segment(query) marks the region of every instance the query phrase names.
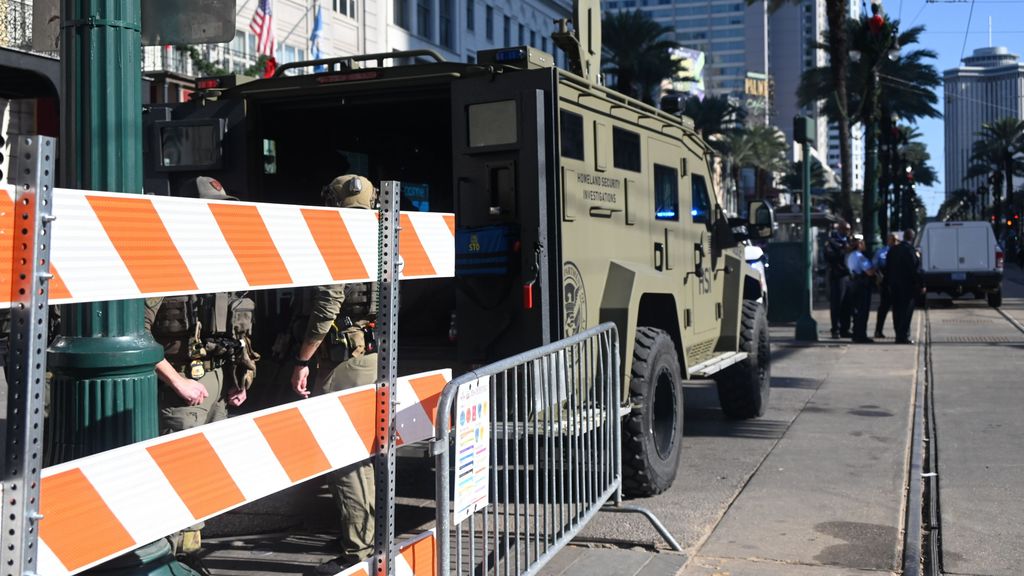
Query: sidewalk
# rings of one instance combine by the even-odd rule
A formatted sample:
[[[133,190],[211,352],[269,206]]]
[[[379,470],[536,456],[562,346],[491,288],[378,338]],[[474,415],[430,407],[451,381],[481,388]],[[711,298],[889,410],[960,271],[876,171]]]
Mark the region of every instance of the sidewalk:
[[[917,347],[893,345],[891,339],[871,346],[828,339],[827,309],[815,312],[822,338],[818,343],[795,342],[793,325],[773,326],[773,389],[769,412],[761,419],[735,422],[722,418],[713,385],[688,383],[683,463],[674,487],[662,495],[627,502],[653,510],[685,548],[684,554],[669,551],[643,518],[599,513],[574,543],[563,550],[539,573],[554,576],[640,575],[657,576],[729,574],[733,576],[756,575],[887,573],[898,566],[910,408]],[[312,482],[209,521],[201,561],[210,574],[221,576],[249,574],[306,574],[319,563],[335,555],[334,507],[325,491]],[[399,532],[416,533],[432,523],[432,471],[409,469],[405,460],[398,464],[405,489],[400,486],[397,510]],[[265,533],[269,536],[230,537],[238,533]]]

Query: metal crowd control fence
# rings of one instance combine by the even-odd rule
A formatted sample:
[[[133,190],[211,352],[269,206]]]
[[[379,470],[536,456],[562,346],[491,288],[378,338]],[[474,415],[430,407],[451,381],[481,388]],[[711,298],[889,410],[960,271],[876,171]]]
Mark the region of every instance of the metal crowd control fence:
[[[606,323],[569,338],[490,365],[456,378],[446,386],[439,400],[435,434],[438,574],[523,575],[535,574],[601,510],[643,513],[675,551],[682,549],[652,513],[639,508],[621,506],[621,417],[629,407],[622,407],[619,338],[614,324]],[[474,406],[488,428],[490,439],[485,446],[452,446],[453,435],[466,434],[467,421],[474,418]],[[486,384],[489,407],[470,402],[458,405],[461,392]],[[490,451],[485,472],[472,462],[471,451]],[[471,491],[485,483],[487,496],[473,503]],[[611,498],[616,506],[602,508]],[[452,451],[456,452],[456,463],[452,466]],[[473,472],[480,474],[474,485]]]
[[[434,565],[432,538],[429,534],[398,547],[394,534],[395,449],[400,425],[404,442],[426,439],[431,429],[432,384],[397,380],[398,278],[452,276],[454,269],[454,218],[449,214],[399,214],[399,182],[382,182],[380,214],[358,210],[129,195],[52,188],[56,143],[51,137],[19,136],[14,142],[13,190],[0,184],[0,308],[11,307],[11,339],[6,450],[0,477],[3,489],[2,576],[78,573],[166,534],[368,456],[377,458],[376,554],[371,563],[352,568],[383,576],[411,563]],[[41,464],[43,384],[45,373],[48,304],[367,281],[377,280],[381,305],[378,317],[379,378],[375,386],[295,403],[145,441],[44,469]],[[203,483],[179,482],[182,461],[203,468]],[[196,251],[196,234],[209,236],[202,251]],[[253,453],[238,457],[243,446]],[[90,544],[80,545],[87,532]],[[343,433],[329,431],[341,425]]]

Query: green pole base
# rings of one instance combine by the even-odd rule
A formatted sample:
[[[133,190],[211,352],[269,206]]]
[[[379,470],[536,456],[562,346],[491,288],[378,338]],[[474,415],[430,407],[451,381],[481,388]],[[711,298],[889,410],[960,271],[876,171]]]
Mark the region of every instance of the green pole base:
[[[165,539],[161,539],[116,558],[88,571],[87,574],[109,576],[201,576],[197,572],[176,560],[173,555],[171,546]]]
[[[795,339],[802,341],[818,341],[818,326],[816,320],[808,314],[804,314],[796,321]]]

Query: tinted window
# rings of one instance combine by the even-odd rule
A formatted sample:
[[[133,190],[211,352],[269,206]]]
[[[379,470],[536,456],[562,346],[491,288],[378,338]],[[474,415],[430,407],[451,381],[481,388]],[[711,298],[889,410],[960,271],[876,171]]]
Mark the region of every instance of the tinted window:
[[[692,180],[692,203],[691,212],[693,223],[708,223],[711,209],[711,204],[709,194],[706,183],[702,175],[693,175]]]
[[[572,158],[580,160],[584,160],[583,120],[582,116],[565,110],[560,111],[560,122],[561,154],[563,157]]]
[[[517,141],[517,126],[516,103],[513,99],[495,102],[470,105],[468,109],[469,143],[470,147],[476,147],[497,145],[512,144]]]
[[[638,134],[615,127],[613,130],[613,160],[615,168],[630,170],[636,172],[640,172],[641,168],[640,147],[640,138]]]
[[[678,172],[673,168],[655,164],[654,173],[655,219],[660,220],[672,220],[676,221],[679,219]]]

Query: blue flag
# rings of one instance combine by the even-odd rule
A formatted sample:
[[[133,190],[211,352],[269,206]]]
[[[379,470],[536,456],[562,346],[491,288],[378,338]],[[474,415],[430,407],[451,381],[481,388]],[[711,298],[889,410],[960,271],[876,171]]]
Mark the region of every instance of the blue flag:
[[[324,58],[320,47],[320,41],[323,31],[323,24],[321,8],[318,4],[315,9],[315,13],[314,22],[310,39],[311,46],[310,51],[312,59],[316,60]],[[315,72],[325,72],[327,69],[326,65],[317,65],[314,69]]]

